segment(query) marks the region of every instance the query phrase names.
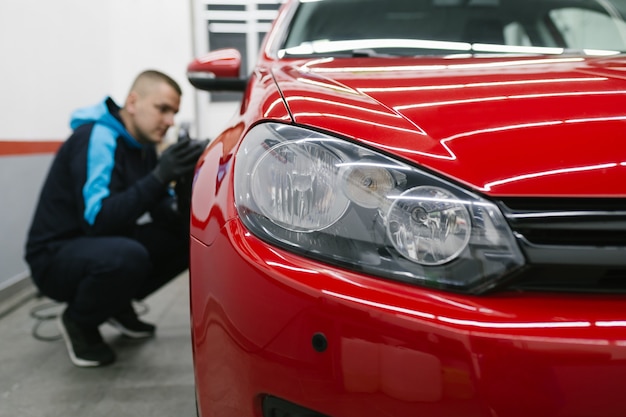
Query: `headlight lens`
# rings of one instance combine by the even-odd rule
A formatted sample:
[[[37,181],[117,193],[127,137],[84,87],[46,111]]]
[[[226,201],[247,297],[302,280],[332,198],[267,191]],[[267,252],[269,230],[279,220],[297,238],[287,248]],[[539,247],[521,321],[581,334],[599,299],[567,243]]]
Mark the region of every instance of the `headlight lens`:
[[[440,288],[476,293],[490,288],[525,262],[499,209],[492,203],[451,183],[423,171],[347,141],[299,127],[272,123],[254,126],[245,138],[235,160],[235,198],[241,221],[257,236],[274,244],[310,257],[374,275]]]
[[[444,264],[458,257],[468,244],[471,231],[471,219],[463,201],[459,201],[452,193],[442,188],[429,186],[418,186],[403,193],[395,200],[390,209],[387,220],[387,232],[390,240],[398,252],[408,259],[423,265],[431,266]]]
[[[336,167],[342,162],[339,158],[319,143],[306,142],[283,142],[275,145],[268,149],[254,166],[250,174],[252,196],[261,212],[275,223],[288,230],[306,232],[318,231],[331,225],[339,219],[348,207],[349,201],[344,194],[335,192],[339,184],[339,180]]]

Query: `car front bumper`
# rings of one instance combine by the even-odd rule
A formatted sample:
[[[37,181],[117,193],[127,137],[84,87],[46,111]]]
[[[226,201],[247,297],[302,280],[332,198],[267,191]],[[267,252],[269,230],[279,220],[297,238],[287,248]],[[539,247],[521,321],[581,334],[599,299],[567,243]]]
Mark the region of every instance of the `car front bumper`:
[[[200,416],[264,417],[263,399],[275,397],[327,416],[338,417],[480,416],[491,417],[544,416],[609,417],[626,415],[626,390],[621,382],[626,378],[626,296],[515,292],[471,296],[435,291],[332,267],[272,247],[250,234],[237,219],[227,222],[211,246],[191,237],[190,289],[195,373]],[[279,415],[289,417],[315,415],[295,412]]]

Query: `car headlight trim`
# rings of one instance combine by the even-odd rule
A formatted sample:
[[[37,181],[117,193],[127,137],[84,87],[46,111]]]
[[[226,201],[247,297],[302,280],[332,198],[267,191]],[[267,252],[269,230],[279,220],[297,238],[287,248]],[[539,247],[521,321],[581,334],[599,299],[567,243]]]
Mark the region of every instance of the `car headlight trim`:
[[[444,289],[466,292],[480,292],[492,287],[524,264],[524,258],[506,221],[495,204],[442,178],[352,142],[302,127],[277,123],[262,123],[252,128],[243,140],[235,160],[235,203],[242,222],[256,236],[273,244],[309,257],[373,275]]]

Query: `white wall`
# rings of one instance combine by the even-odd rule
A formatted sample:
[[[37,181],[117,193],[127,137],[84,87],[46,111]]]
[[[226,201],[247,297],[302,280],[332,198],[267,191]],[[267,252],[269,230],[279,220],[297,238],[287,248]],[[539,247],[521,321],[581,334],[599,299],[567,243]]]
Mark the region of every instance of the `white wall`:
[[[109,94],[121,105],[137,72],[150,68],[164,71],[177,80],[183,89],[183,99],[177,122],[195,121],[196,93],[185,78],[186,66],[193,56],[191,6],[193,0],[0,0],[0,141],[64,140],[70,132],[68,124],[70,113],[78,107],[94,104]],[[0,155],[0,203],[0,244],[3,253],[0,257],[0,292],[11,283],[28,277],[27,267],[22,258],[24,242],[38,193],[52,155]],[[216,119],[224,123],[229,118],[222,115]],[[212,134],[223,126],[214,123]]]
[[[109,94],[118,102],[122,102],[135,75],[143,69],[152,68],[166,72],[180,83],[184,91],[182,107],[178,120],[192,120],[194,113],[194,92],[185,78],[186,65],[192,58],[192,41],[190,0],[1,0],[0,5],[0,54],[2,65],[0,81],[2,122],[0,126],[0,139],[63,139],[67,135],[69,114],[77,107],[93,104]]]

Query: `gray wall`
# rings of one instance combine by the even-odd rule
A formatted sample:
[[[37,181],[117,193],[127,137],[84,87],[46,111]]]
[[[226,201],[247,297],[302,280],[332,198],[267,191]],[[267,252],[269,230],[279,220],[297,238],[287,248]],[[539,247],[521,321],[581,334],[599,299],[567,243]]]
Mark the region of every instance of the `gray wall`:
[[[52,160],[53,155],[28,155],[10,156],[0,156],[0,251],[0,291],[16,281],[28,278],[29,274],[28,268],[23,259],[25,241],[27,232],[42,183]]]

